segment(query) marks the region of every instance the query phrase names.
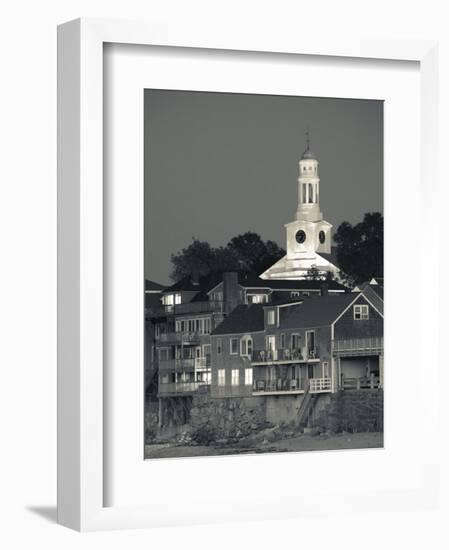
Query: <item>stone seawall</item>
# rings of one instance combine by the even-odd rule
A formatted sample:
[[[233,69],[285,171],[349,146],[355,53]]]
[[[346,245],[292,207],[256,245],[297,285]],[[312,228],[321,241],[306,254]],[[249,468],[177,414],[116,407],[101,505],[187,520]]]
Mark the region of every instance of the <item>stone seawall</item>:
[[[205,397],[195,396],[190,413],[191,434],[197,442],[205,444],[222,439],[241,438],[270,426],[266,419],[266,401],[260,397],[234,397],[216,399]]]
[[[314,427],[324,431],[330,431],[338,433],[342,431],[353,432],[376,432],[383,431],[383,390],[379,389],[375,390],[350,390],[340,391],[334,394],[330,394],[324,406],[318,407],[314,414],[313,423]]]
[[[237,397],[215,398],[197,395],[184,398],[163,399],[158,409],[155,402],[147,410],[145,422],[147,442],[159,439],[171,439],[183,434],[201,444],[208,444],[223,440],[237,440],[274,426],[288,426],[289,430],[295,432],[299,430],[299,411],[303,399],[303,395]],[[383,431],[383,390],[346,390],[331,394],[320,394],[313,397],[312,406],[307,418],[307,427],[318,432],[370,432]]]

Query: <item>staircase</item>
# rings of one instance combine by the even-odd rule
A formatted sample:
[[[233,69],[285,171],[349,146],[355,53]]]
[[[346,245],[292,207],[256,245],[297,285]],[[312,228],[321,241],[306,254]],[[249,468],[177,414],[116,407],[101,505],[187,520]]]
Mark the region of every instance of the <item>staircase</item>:
[[[310,391],[310,384],[307,380],[307,385],[304,393],[302,402],[298,412],[298,428],[302,429],[307,426],[311,412],[315,403],[313,394]]]

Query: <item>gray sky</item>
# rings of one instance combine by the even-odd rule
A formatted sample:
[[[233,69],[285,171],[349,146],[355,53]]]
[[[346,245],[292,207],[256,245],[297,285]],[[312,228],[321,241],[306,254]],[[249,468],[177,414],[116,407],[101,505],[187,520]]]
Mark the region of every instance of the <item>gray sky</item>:
[[[193,237],[210,242],[213,246],[224,245],[234,236],[250,230],[285,247],[285,233],[284,224],[294,219],[297,203],[298,161],[305,148],[305,130],[310,127],[312,149],[319,160],[320,204],[325,219],[334,225],[334,231],[342,221],[359,222],[367,211],[383,211],[383,102],[377,101],[255,95],[154,90],[145,90],[145,276],[162,284],[170,283],[170,256],[189,244]]]

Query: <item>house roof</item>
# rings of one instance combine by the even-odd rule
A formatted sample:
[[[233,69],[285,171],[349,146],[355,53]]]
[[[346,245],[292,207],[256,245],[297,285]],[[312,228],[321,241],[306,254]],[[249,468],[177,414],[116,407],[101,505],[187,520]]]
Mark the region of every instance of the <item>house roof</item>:
[[[253,304],[251,305],[241,305],[236,307],[211,334],[213,335],[250,333],[264,330],[264,311],[261,304]]]
[[[207,292],[222,281],[222,274],[213,272],[205,276],[199,277],[197,282],[195,282],[190,275],[186,276],[181,279],[170,286],[164,289],[164,293],[188,291]]]
[[[160,292],[164,290],[165,288],[164,286],[151,280],[147,279],[145,281],[145,291],[154,292]]]
[[[280,318],[280,328],[304,328],[331,325],[337,318],[349,305],[353,301],[361,294],[349,293],[344,294],[321,296],[316,296],[305,298],[303,302],[297,305],[281,309]]]

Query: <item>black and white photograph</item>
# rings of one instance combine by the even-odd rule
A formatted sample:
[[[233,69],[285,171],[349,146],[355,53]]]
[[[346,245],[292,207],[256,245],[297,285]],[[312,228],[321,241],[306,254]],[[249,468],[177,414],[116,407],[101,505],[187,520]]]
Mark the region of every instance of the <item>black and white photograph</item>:
[[[145,427],[144,442],[146,459],[383,447],[383,399],[385,370],[383,338],[383,101],[370,100],[238,94],[168,90],[145,90],[144,102],[145,282]]]

